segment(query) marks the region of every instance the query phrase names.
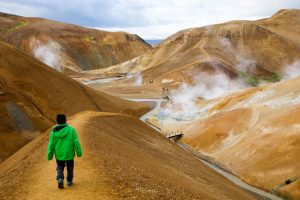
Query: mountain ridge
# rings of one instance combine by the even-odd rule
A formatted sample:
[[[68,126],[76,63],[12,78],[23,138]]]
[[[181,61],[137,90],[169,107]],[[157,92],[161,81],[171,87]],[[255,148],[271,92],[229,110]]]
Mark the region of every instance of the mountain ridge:
[[[299,37],[300,29],[299,23],[300,19],[300,10],[296,9],[290,10],[283,10],[269,18],[253,21],[234,21],[197,28],[192,28],[180,31],[174,34],[163,41],[152,50],[145,54],[132,60],[103,69],[90,72],[95,75],[99,74],[111,77],[123,74],[139,74],[143,80],[143,84],[138,87],[147,90],[150,81],[155,83],[150,85],[155,91],[155,96],[160,96],[162,88],[168,88],[175,91],[184,82],[191,85],[198,84],[195,80],[199,74],[204,77],[212,77],[212,81],[221,74],[230,82],[245,82],[240,87],[248,87],[255,86],[265,82],[276,82],[285,78],[289,73],[286,69],[300,60],[300,35]],[[128,86],[128,90],[137,90],[130,87],[135,85],[135,79],[119,81],[120,85]],[[107,92],[113,91],[117,95],[122,93],[119,87],[114,86],[100,89]],[[169,80],[167,83],[163,80]],[[203,81],[204,85],[208,84]],[[97,88],[97,84],[93,87]]]
[[[0,39],[17,47],[23,50],[27,53],[34,56],[49,65],[61,71],[78,71],[88,69],[93,69],[102,68],[125,61],[140,55],[153,48],[137,35],[121,32],[111,32],[88,28],[76,25],[41,18],[25,17],[4,13],[0,13],[0,32],[1,34]]]

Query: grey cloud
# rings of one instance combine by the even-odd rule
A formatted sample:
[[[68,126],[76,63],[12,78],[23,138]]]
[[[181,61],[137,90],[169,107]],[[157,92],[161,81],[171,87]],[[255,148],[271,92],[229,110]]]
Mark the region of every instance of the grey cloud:
[[[130,1],[118,0],[111,1],[103,0],[97,0],[99,1],[91,0],[80,1],[78,0],[53,0],[49,1],[27,0],[13,0],[8,3],[6,1],[0,0],[0,11],[4,11],[22,15],[27,16],[35,16],[32,14],[37,14],[39,15],[34,17],[41,17],[78,24],[86,26],[128,26],[143,25],[147,23],[142,17],[143,8],[139,4],[135,5],[130,5],[128,2]],[[39,12],[39,10],[43,10],[45,12]],[[17,9],[19,8],[28,8],[26,9]],[[35,12],[31,11],[35,10]]]
[[[215,23],[219,23],[231,20],[240,19],[256,19],[270,16],[280,9],[285,8],[300,8],[300,0],[245,0],[241,1],[227,0],[134,0],[55,0],[48,1],[44,0],[0,0],[0,11],[27,16],[40,17],[52,19],[90,27],[99,27],[108,28],[117,27],[121,28],[140,27],[146,27],[168,25],[179,25],[188,24],[194,26],[201,26]]]

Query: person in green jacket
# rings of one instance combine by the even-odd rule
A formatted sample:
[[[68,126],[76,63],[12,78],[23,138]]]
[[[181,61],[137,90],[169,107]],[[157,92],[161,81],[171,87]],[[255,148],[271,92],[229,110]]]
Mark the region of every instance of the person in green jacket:
[[[56,118],[57,124],[52,130],[50,134],[50,137],[47,150],[47,159],[52,161],[54,153],[56,159],[57,165],[57,174],[58,188],[63,189],[64,187],[64,167],[67,166],[67,185],[72,187],[73,183],[73,177],[74,163],[75,151],[78,158],[82,156],[82,151],[78,137],[75,129],[71,126],[67,124],[66,116],[63,114],[58,114]]]

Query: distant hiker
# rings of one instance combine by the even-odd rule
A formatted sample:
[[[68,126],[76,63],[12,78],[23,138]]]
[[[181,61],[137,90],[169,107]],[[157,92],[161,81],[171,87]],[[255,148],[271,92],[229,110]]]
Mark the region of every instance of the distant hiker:
[[[167,88],[163,88],[163,93],[162,91],[163,98],[168,98],[169,94],[169,89]]]
[[[52,130],[50,134],[50,137],[47,152],[47,159],[52,160],[54,154],[56,159],[57,165],[57,174],[58,188],[63,189],[64,187],[64,167],[67,166],[67,185],[72,187],[73,183],[73,177],[74,163],[75,151],[78,157],[82,157],[82,152],[81,147],[79,142],[77,134],[74,128],[67,124],[66,116],[63,114],[58,114],[56,118],[57,124]]]

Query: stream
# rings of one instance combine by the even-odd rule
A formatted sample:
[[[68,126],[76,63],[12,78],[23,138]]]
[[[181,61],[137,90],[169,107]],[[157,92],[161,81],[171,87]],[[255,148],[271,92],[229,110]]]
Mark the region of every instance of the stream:
[[[124,79],[124,77],[113,77],[111,78],[107,78],[99,79],[91,80],[83,82],[84,85],[88,85],[100,83],[108,83],[112,81],[117,80]]]

